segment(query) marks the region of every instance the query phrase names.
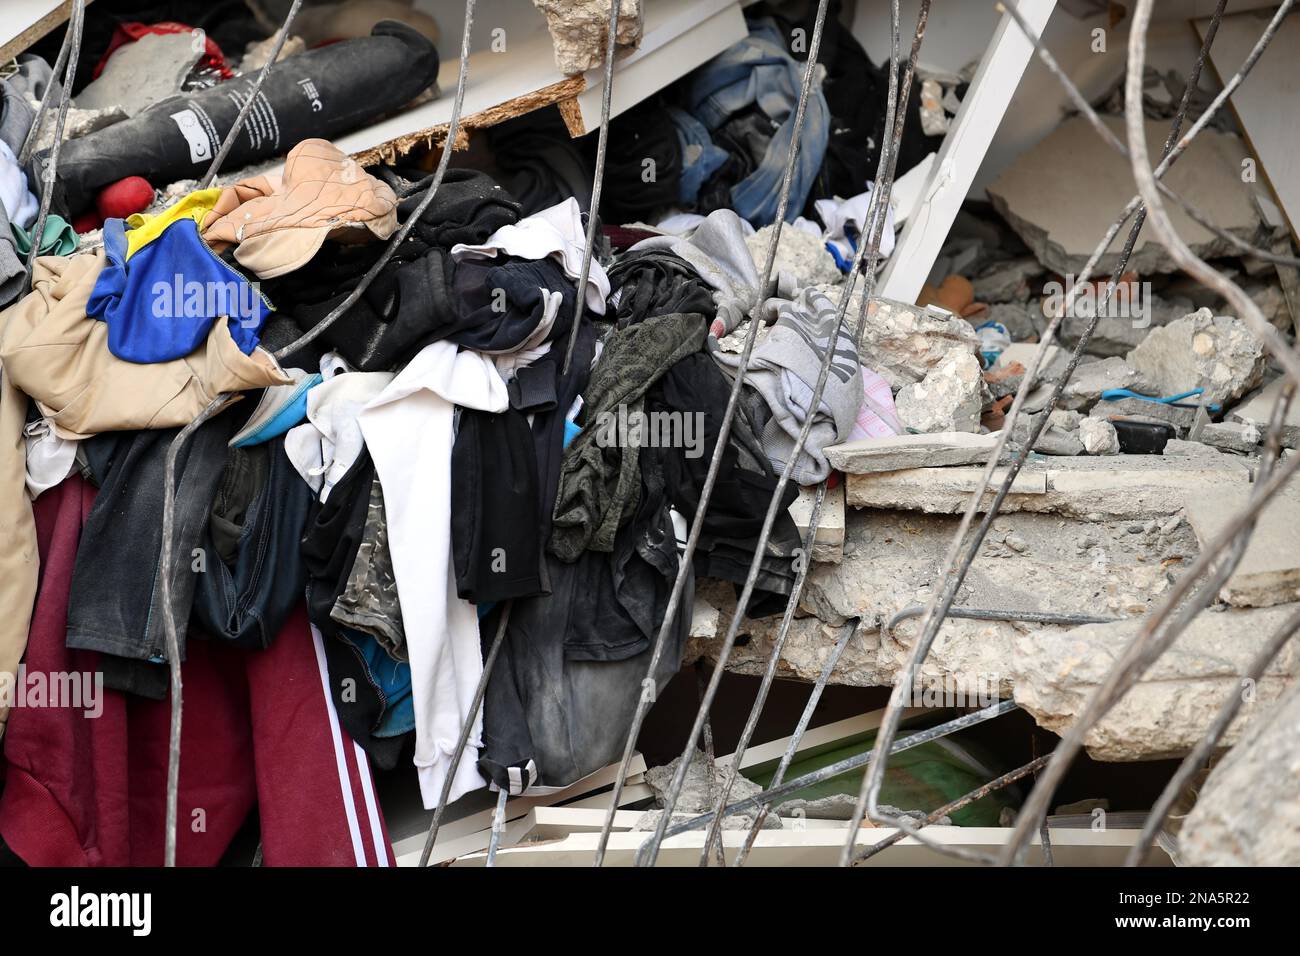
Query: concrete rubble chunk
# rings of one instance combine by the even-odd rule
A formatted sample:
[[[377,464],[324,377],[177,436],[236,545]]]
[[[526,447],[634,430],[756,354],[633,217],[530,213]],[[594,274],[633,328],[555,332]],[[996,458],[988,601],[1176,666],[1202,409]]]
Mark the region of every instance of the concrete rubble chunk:
[[[836,487],[828,489],[824,499],[812,550],[811,561],[837,563],[842,559],[845,527],[845,486],[841,481]],[[812,514],[816,492],[816,487],[800,487],[798,496],[788,510],[794,521],[802,541],[806,537]]]
[[[603,63],[607,42],[610,0],[533,0],[534,5],[545,15],[553,44],[557,68],[567,75],[582,73]],[[638,48],[643,34],[643,0],[620,0],[615,53]]]
[[[1097,242],[1135,193],[1129,161],[1103,141],[1082,116],[1065,120],[1038,145],[1024,152],[986,189],[991,202],[1044,266],[1064,276],[1078,276]],[[1242,161],[1248,154],[1240,138],[1209,128],[1196,138],[1165,178],[1171,188],[1186,196],[1195,197],[1210,220],[1237,237],[1254,241],[1261,222],[1248,184],[1242,181]],[[1201,226],[1172,204],[1167,208],[1175,229],[1201,258],[1235,254],[1231,245]],[[1175,263],[1150,229],[1141,235],[1128,265],[1140,275],[1175,271]],[[1148,150],[1158,157],[1168,132],[1167,120],[1146,121]],[[1094,275],[1107,276],[1113,272],[1121,244],[1116,241],[1101,258]],[[1121,141],[1127,137],[1121,117],[1102,117]]]
[[[1120,446],[1116,430],[1110,422],[1102,419],[1086,418],[1079,423],[1079,437],[1087,454],[1096,456],[1111,455],[1116,455],[1120,453]]]
[[[155,103],[179,93],[184,82],[204,52],[202,45],[196,45],[188,32],[171,34],[149,34],[120,48],[109,58],[101,74],[76,96],[76,105],[82,109],[103,109],[118,106],[131,118]]]
[[[1296,607],[1201,612],[1084,740],[1091,757],[1109,762],[1182,757],[1199,740],[1228,696],[1242,692],[1241,676],[1264,643],[1296,611]],[[1068,629],[1041,629],[1016,637],[1010,661],[1015,700],[1045,729],[1061,734],[1077,720],[1094,692],[1144,624],[1140,617],[1106,624],[1091,624]],[[1256,704],[1244,708],[1225,734],[1224,745],[1231,745],[1291,687],[1300,673],[1300,641],[1292,640],[1273,661],[1254,689]]]
[[[1244,323],[1230,316],[1213,316],[1209,309],[1203,308],[1165,326],[1153,330],[1128,356],[1128,363],[1139,372],[1147,376],[1162,395],[1173,395],[1201,387],[1206,401],[1216,403],[1234,400],[1261,383],[1266,364],[1263,346]]]
[[[784,272],[794,277],[797,287],[801,288],[810,285],[832,286],[841,282],[842,276],[823,240],[804,231],[790,226],[785,226],[781,231],[774,267],[774,274]],[[765,226],[746,237],[745,241],[756,264],[761,271],[769,251],[774,226]]]
[[[1086,354],[1107,357],[1123,357],[1146,338],[1151,327],[1166,325],[1196,310],[1190,298],[1179,296],[1169,299],[1150,293],[1141,295],[1141,301],[1122,308],[1116,307],[1118,312],[1128,314],[1103,314],[1097,321],[1085,349]],[[1072,349],[1076,346],[1091,318],[1077,313],[1066,316],[1058,335],[1062,344]]]
[[[941,309],[920,307],[886,299],[874,299],[869,303],[861,350],[862,363],[877,371],[896,390],[907,384],[919,382],[954,350],[974,355],[978,348],[979,340],[969,322]],[[847,314],[855,329],[861,305],[861,291],[857,290],[848,304]]]
[[[1195,866],[1300,866],[1300,683],[1296,683],[1269,711],[1253,720],[1238,742],[1212,770],[1201,789],[1196,804],[1184,820],[1179,835],[1181,864]],[[1242,709],[1255,710],[1258,703]]]
[[[1024,341],[1038,336],[1041,328],[1046,327],[1046,321],[1037,305],[1017,302],[1010,303],[1000,302],[991,305],[984,321],[999,322],[1007,328],[1013,341]]]
[[[1222,488],[1247,487],[1251,470],[1236,456],[1218,455],[1216,459],[1143,455],[1118,455],[1098,458],[1084,456],[1027,462],[1017,477],[1000,510],[1061,514],[1074,517],[1149,518],[1171,515],[1179,511],[1190,498],[1217,494]],[[877,474],[847,476],[847,502],[851,507],[898,509],[936,514],[964,512],[982,474],[982,468],[969,466],[949,468],[921,468]],[[981,510],[987,507],[1005,475],[1005,469],[996,470],[992,487],[981,502]]]
[[[997,445],[998,433],[985,435],[954,431],[923,434],[906,434],[888,438],[864,439],[827,447],[824,452],[835,469],[848,473],[865,474],[919,467],[936,467],[985,463]]]
[[[1253,451],[1260,443],[1263,437],[1260,428],[1249,422],[1225,422],[1217,423],[1211,422],[1203,425],[1197,434],[1196,440],[1224,451],[1247,454]]]
[[[1119,417],[1172,425],[1180,436],[1185,434],[1195,420],[1196,408],[1132,398],[1098,401],[1089,412],[1090,417],[1104,418]]]
[[[1026,256],[1001,263],[982,275],[972,279],[972,286],[977,301],[993,303],[1027,302],[1036,290],[1031,284],[1031,280],[1043,273],[1043,267],[1035,258]]]
[[[813,616],[795,617],[778,666],[778,677],[815,681],[848,622],[862,621],[832,675],[833,683],[860,686],[889,685],[905,662],[922,623],[918,616],[901,620],[882,643],[881,624],[906,607],[923,606],[939,583],[943,560],[961,518],[954,515],[930,515],[898,511],[849,512],[844,559],[839,565],[814,565],[802,594],[801,611]],[[1181,519],[1145,524],[1134,534],[1129,521],[1098,522],[1040,514],[1018,513],[998,516],[959,593],[956,605],[1089,613],[1118,618],[1147,611],[1166,596],[1172,573],[1197,554],[1196,538]],[[922,670],[924,680],[987,678],[981,690],[1010,696],[1010,660],[1015,636],[1040,625],[953,618],[945,622]],[[741,622],[742,636],[728,661],[728,670],[755,676],[763,672],[780,624],[780,616]],[[714,660],[719,640],[691,640],[685,660]],[[709,595],[727,620],[734,614],[734,590]]]
[[[1041,454],[1056,456],[1073,456],[1083,454],[1084,448],[1078,434],[1080,415],[1076,412],[1055,408],[1049,415],[1048,422],[1039,434],[1032,450]],[[1027,444],[1040,417],[1040,413],[1022,415],[1016,422],[1012,432],[1013,441],[1020,446]]]
[[[1230,412],[1228,418],[1233,421],[1250,423],[1256,426],[1262,434],[1267,428],[1273,409],[1281,398],[1285,380],[1280,377],[1267,385],[1259,392]],[[1300,395],[1292,400],[1283,422],[1281,433],[1282,444],[1288,448],[1300,448]]]
[[[1146,394],[1151,384],[1143,374],[1118,357],[1109,357],[1100,361],[1083,362],[1077,367],[1064,387],[1059,403],[1061,408],[1086,410],[1098,401],[1104,391],[1111,389],[1127,389]]]
[[[714,801],[726,779],[727,769],[715,765],[711,776],[709,762],[703,752],[696,751],[686,774],[683,787],[675,804],[673,817],[675,822],[679,814],[685,819],[711,809]],[[679,757],[667,764],[645,770],[645,780],[661,808],[681,758]],[[742,774],[738,774],[733,784],[728,800],[733,803],[761,793],[763,789]],[[747,828],[753,824],[753,813],[734,813],[726,816],[723,823],[723,829]],[[634,830],[651,829],[657,822],[662,810],[648,812],[635,823]],[[769,814],[770,824],[765,821],[764,829],[779,829],[782,825],[777,814]]]
[[[127,114],[120,105],[113,104],[100,109],[80,109],[70,105],[66,117],[64,130],[65,140],[76,139],[112,125],[128,118]],[[43,125],[33,150],[39,152],[48,149],[53,145],[55,130],[55,123],[47,122]],[[28,101],[35,108],[39,106],[38,102],[28,97]]]
[[[895,402],[900,421],[908,428],[923,433],[961,431],[974,433],[979,431],[983,389],[982,375],[979,361],[969,352],[953,350],[919,382],[903,386],[896,395]]]
[[[1300,600],[1300,514],[1300,494],[1291,488],[1284,488],[1264,507],[1238,566],[1220,591],[1220,598],[1227,603],[1237,606],[1265,607]],[[1228,490],[1219,489],[1187,501],[1186,517],[1203,549],[1224,534],[1232,517],[1246,505],[1249,499],[1249,489],[1241,488]]]

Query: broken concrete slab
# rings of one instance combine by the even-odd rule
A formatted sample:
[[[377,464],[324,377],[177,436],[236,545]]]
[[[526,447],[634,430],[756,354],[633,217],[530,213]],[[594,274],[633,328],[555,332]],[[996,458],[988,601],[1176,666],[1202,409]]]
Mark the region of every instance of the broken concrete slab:
[[[1242,675],[1265,642],[1296,610],[1295,606],[1201,613],[1084,740],[1091,757],[1110,762],[1182,757],[1199,740],[1228,696],[1242,693]],[[1145,623],[1140,617],[1107,624],[1092,624],[1069,629],[1042,629],[1016,637],[1010,663],[1015,700],[1045,728],[1061,734],[1076,721],[1090,698]],[[1277,657],[1254,688],[1258,705],[1244,708],[1225,735],[1224,746],[1232,744],[1286,692],[1300,674],[1300,641],[1293,640]]]
[[[1263,389],[1229,413],[1228,418],[1233,421],[1250,423],[1256,426],[1262,434],[1266,430],[1274,408],[1281,398],[1285,379],[1278,378],[1264,387]],[[1291,448],[1300,447],[1300,396],[1297,396],[1290,404],[1281,429],[1281,441],[1284,447]]]
[[[861,350],[864,363],[882,375],[895,390],[905,385],[921,381],[929,371],[939,365],[949,353],[955,350],[973,355],[978,351],[979,340],[969,322],[941,309],[920,307],[886,299],[874,299],[869,303]],[[848,319],[856,330],[861,301],[861,289],[853,294],[847,309]]]
[[[1085,354],[1107,357],[1114,356],[1123,357],[1146,338],[1151,327],[1166,325],[1194,311],[1195,306],[1190,298],[1179,296],[1167,299],[1148,292],[1141,300],[1142,313],[1137,315],[1102,315],[1098,320],[1085,348]],[[1065,317],[1058,334],[1058,340],[1073,350],[1090,320],[1087,316],[1074,314]]]
[[[1027,256],[1000,263],[972,280],[972,287],[977,301],[989,303],[1026,303],[1037,290],[1030,281],[1042,275],[1045,269],[1034,257]]]
[[[822,239],[796,228],[787,227],[782,229],[773,268],[774,275],[783,272],[793,277],[798,288],[810,285],[832,286],[842,281],[842,275]],[[745,241],[756,264],[761,270],[765,263],[774,229],[771,225],[763,227],[746,237]]]
[[[1294,684],[1277,703],[1251,722],[1237,743],[1212,770],[1200,791],[1195,806],[1186,817],[1179,832],[1180,863],[1191,866],[1300,866],[1300,683]],[[1253,711],[1261,707],[1257,699],[1242,709]]]
[[[169,34],[149,34],[121,47],[109,58],[100,75],[76,96],[76,105],[82,109],[103,109],[118,106],[130,117],[134,117],[156,103],[181,92],[182,85],[204,52],[202,43],[196,45],[189,32]]]
[[[1039,514],[1020,513],[998,516],[957,597],[958,606],[997,607],[1121,616],[1146,612],[1166,594],[1175,573],[1197,554],[1196,538],[1180,518],[1139,525],[1135,534],[1129,521],[1097,522]],[[866,686],[887,685],[905,662],[922,621],[914,616],[898,623],[882,645],[880,625],[905,607],[925,604],[942,581],[940,570],[960,517],[892,511],[849,512],[844,559],[839,565],[815,565],[808,576],[800,608],[812,616],[794,619],[778,667],[779,677],[816,681],[846,622],[862,622],[831,677],[834,683]],[[1040,625],[954,618],[946,621],[921,671],[926,681],[982,675],[997,692],[1009,696],[1009,660],[1015,635]],[[735,673],[762,674],[780,624],[780,616],[740,622],[744,639],[734,649],[726,667]],[[734,590],[704,582],[702,590],[728,623],[734,612]],[[685,660],[715,659],[718,640],[691,640]]]
[[[833,467],[847,473],[866,474],[920,467],[937,467],[983,463],[987,461],[998,441],[997,432],[986,435],[954,431],[923,434],[908,434],[885,438],[860,440],[827,447],[824,451]]]
[[[1129,162],[1103,141],[1082,116],[1068,119],[1035,147],[1026,151],[986,189],[992,204],[1045,266],[1063,276],[1079,275],[1097,243],[1136,191]],[[1261,221],[1252,198],[1250,185],[1242,181],[1241,164],[1248,154],[1238,136],[1207,129],[1193,141],[1179,163],[1170,169],[1165,181],[1180,194],[1195,197],[1211,220],[1232,234],[1253,241]],[[1172,203],[1167,209],[1177,232],[1201,259],[1233,253],[1233,247],[1191,219]],[[1148,230],[1141,235],[1128,265],[1141,275],[1175,271],[1175,265],[1155,234]],[[1149,120],[1146,125],[1148,148],[1152,155],[1159,155],[1168,132],[1167,121]],[[1113,273],[1121,243],[1118,237],[1094,270],[1097,276]],[[1125,139],[1124,121],[1118,117],[1102,117],[1121,140]]]
[[[931,433],[960,431],[976,433],[980,430],[980,416],[983,405],[983,387],[981,367],[974,355],[964,351],[952,350],[918,382],[904,385],[895,396],[895,404],[899,419],[905,427],[920,433]]]
[[[1167,516],[1179,511],[1190,498],[1217,494],[1220,489],[1247,486],[1251,473],[1241,459],[1220,454],[1219,460],[1145,455],[1118,455],[1101,458],[1084,457],[1029,461],[1019,473],[1000,510],[1007,512],[1028,511],[1081,517],[1144,518]],[[898,509],[936,514],[964,512],[984,469],[967,466],[950,468],[922,468],[877,474],[847,476],[847,502],[851,507]],[[986,509],[1006,472],[1000,468],[979,509]]]
[[[1148,377],[1118,357],[1111,357],[1098,361],[1080,363],[1064,387],[1059,403],[1061,408],[1086,410],[1096,403],[1104,391],[1111,389],[1128,389],[1145,394],[1152,385]]]
[[[1117,433],[1113,425],[1104,419],[1084,418],[1079,422],[1079,437],[1087,454],[1096,456],[1111,455],[1116,455],[1120,453],[1120,446]]]
[[[845,489],[842,481],[834,487],[827,490],[823,503],[811,556],[813,562],[824,562],[837,563],[842,559],[845,527]],[[811,519],[816,493],[815,487],[801,487],[797,498],[791,505],[788,511],[796,526],[801,540],[806,538]]]
[[[1226,422],[1218,423],[1210,422],[1201,426],[1196,436],[1196,440],[1221,450],[1235,453],[1248,454],[1256,449],[1263,437],[1260,429],[1252,423],[1242,422]]]
[[[1264,508],[1238,566],[1220,591],[1220,599],[1235,606],[1265,607],[1300,600],[1300,515],[1300,493],[1292,488],[1284,488]],[[1186,516],[1202,548],[1221,536],[1236,513],[1246,506],[1250,496],[1249,488],[1216,489],[1214,493],[1187,500]]]
[[[1244,322],[1229,316],[1213,316],[1209,309],[1203,308],[1165,326],[1153,329],[1127,357],[1128,364],[1145,375],[1162,395],[1180,394],[1199,387],[1203,389],[1206,402],[1219,403],[1233,400],[1260,384],[1267,363],[1263,347]]]

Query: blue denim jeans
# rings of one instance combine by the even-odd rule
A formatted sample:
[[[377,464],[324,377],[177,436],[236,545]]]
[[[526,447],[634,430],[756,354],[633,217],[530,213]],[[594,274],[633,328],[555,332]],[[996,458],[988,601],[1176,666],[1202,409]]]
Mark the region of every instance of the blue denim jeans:
[[[734,114],[751,105],[757,105],[768,118],[779,125],[758,168],[730,189],[735,211],[757,226],[770,224],[776,217],[780,189],[793,135],[794,119],[804,67],[789,56],[777,27],[770,17],[748,21],[751,34],[696,70],[689,94],[689,111],[711,131],[717,129]],[[790,200],[785,220],[793,221],[804,207],[826,151],[830,125],[830,112],[819,84],[814,82],[807,103],[799,153],[792,178]]]

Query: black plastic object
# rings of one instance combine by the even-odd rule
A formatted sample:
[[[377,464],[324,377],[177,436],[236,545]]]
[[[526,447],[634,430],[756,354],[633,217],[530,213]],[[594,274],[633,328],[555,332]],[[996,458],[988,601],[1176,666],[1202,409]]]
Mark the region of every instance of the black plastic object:
[[[1121,452],[1127,454],[1163,454],[1168,441],[1176,435],[1175,428],[1166,424],[1118,418],[1109,419],[1116,430]]]
[[[439,64],[437,51],[427,38],[409,26],[393,21],[380,21],[369,36],[339,42],[284,59],[272,68],[225,164],[227,170],[286,153],[301,140],[316,137],[328,139],[357,128],[408,103],[436,82]],[[100,189],[126,176],[141,175],[157,188],[177,180],[203,176],[255,82],[257,73],[250,73],[198,93],[172,96],[133,118],[65,143],[60,154],[55,196],[72,216],[86,210]],[[48,152],[37,157],[38,171],[48,159]]]

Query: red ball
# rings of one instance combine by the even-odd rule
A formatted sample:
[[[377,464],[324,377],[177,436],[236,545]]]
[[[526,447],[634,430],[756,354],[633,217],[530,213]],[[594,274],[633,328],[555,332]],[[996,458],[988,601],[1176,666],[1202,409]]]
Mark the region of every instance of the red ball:
[[[154,201],[154,189],[143,177],[131,176],[120,180],[104,188],[99,194],[96,201],[96,207],[100,217],[106,220],[110,218],[125,218],[135,213],[145,210]]]

